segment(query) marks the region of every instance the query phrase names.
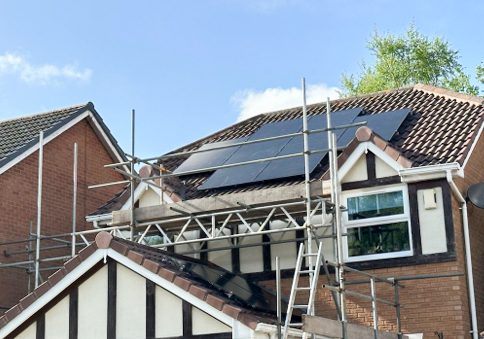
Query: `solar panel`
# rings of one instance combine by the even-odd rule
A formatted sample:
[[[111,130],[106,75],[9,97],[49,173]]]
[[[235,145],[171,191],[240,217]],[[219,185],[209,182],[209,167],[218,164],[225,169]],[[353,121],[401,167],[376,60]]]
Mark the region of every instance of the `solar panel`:
[[[239,162],[259,159],[276,156],[290,140],[290,138],[283,138],[285,139],[280,139],[245,145],[241,146],[226,162],[226,164],[238,163]],[[288,134],[297,132],[302,129],[301,122],[296,120],[290,120],[270,123],[262,126],[251,135],[248,139],[248,141],[256,140]]]
[[[235,146],[233,147],[216,150],[193,154],[178,167],[173,173],[179,173],[198,169],[205,168],[222,165],[227,161],[230,157],[240,146]],[[229,145],[239,143],[247,140],[247,136],[243,138],[241,138],[218,142],[206,144],[199,148],[203,150],[211,149],[217,147]]]
[[[220,169],[216,170],[198,189],[205,189],[218,188],[300,175],[304,175],[304,163],[301,156],[284,159],[270,160],[253,164],[240,165],[235,167]],[[364,116],[357,116],[363,111],[360,107],[332,113],[332,126],[339,126],[358,122],[367,121],[367,126],[386,140],[390,140],[407,116],[411,109],[402,109],[394,111]],[[245,145],[236,148],[222,164],[231,164],[289,154],[302,153],[303,149],[303,135]],[[255,140],[298,132],[302,130],[302,118],[271,123],[262,126],[246,140]],[[327,132],[309,134],[309,147],[311,151],[328,149]],[[346,146],[354,137],[356,127],[353,128],[335,130],[338,146]],[[308,117],[308,129],[313,130],[326,128],[326,114]],[[323,152],[309,155],[309,172],[313,171],[327,153]],[[222,159],[217,157],[213,156],[211,158]]]
[[[215,188],[224,187],[242,184],[246,183],[253,182],[257,176],[264,168],[267,164],[267,162],[260,162],[262,163],[249,164],[243,165],[220,169],[216,170],[202,185],[198,187],[199,190]]]
[[[362,116],[357,117],[354,122],[360,122],[367,121],[367,127],[387,141],[389,141],[397,131],[410,112],[411,110],[407,108],[403,109],[375,114]],[[338,139],[337,143],[339,147],[346,147],[353,139],[355,137],[356,127],[346,129],[343,135]]]
[[[206,180],[198,189],[206,189],[230,186],[235,185],[253,182],[257,176],[267,165],[269,161],[265,162],[242,165],[234,167],[219,169]],[[292,138],[288,138],[280,139],[245,145],[236,150],[224,164],[232,164],[247,161],[261,159],[276,156]],[[262,126],[249,137],[247,141],[255,140],[293,133],[297,132],[302,129],[302,125],[297,119],[270,123]]]
[[[289,177],[304,174],[304,163],[301,156],[292,158],[272,160],[256,178],[254,181],[259,181]],[[351,124],[356,117],[362,110],[361,107],[347,110],[335,112],[332,116],[332,123],[334,126],[346,124]],[[320,132],[318,133],[313,133],[309,135],[309,150],[316,151],[328,149],[327,138],[327,132]],[[278,155],[285,155],[303,152],[303,136],[297,136],[292,138],[288,144],[281,150]],[[308,129],[313,130],[322,129],[327,127],[326,114],[312,116],[308,118]],[[311,154],[309,157],[309,172],[311,173],[322,160],[327,153],[326,151],[321,153]],[[343,134],[344,130],[335,130],[337,137]],[[302,126],[302,118],[297,120]]]

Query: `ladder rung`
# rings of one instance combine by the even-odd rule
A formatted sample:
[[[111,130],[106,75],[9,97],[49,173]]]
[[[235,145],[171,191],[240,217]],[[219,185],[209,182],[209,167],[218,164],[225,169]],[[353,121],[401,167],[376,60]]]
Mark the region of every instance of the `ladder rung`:
[[[289,326],[292,327],[302,327],[303,325],[303,323],[290,323]]]
[[[293,305],[293,308],[301,309],[306,308],[308,308],[308,305]]]
[[[312,270],[302,270],[298,273],[302,274],[306,274],[313,273],[316,271]]]
[[[308,254],[303,254],[303,257],[317,257],[318,254],[316,253],[306,253]]]
[[[304,290],[309,290],[312,288],[308,287],[299,287],[295,289],[299,291],[300,289],[301,291]]]

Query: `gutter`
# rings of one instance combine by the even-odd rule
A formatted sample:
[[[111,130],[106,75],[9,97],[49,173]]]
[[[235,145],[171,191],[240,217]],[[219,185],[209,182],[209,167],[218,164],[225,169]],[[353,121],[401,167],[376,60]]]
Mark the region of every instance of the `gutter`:
[[[464,178],[464,173],[459,163],[455,162],[453,163],[449,163],[408,168],[399,170],[399,174],[402,182],[406,183],[410,183],[422,181],[440,179],[447,178],[447,172],[452,171],[458,176]]]
[[[112,221],[112,214],[110,213],[106,213],[108,214],[90,215],[86,216],[85,218],[87,223],[93,223],[94,228],[101,228],[101,225],[106,225]]]
[[[453,181],[451,172],[447,170],[447,180],[456,198],[461,206],[461,210],[463,227],[464,234],[465,256],[467,278],[467,282],[469,294],[469,303],[471,316],[472,332],[472,339],[478,339],[479,335],[477,327],[477,320],[475,299],[475,295],[473,274],[470,241],[468,220],[467,205],[466,201],[460,192],[454,181]]]

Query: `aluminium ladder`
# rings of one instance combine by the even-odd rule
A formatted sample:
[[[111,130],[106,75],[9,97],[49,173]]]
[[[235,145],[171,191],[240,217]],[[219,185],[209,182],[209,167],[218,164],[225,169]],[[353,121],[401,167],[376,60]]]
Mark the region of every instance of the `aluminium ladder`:
[[[322,244],[320,241],[317,253],[304,253],[304,243],[301,243],[299,248],[295,270],[291,290],[285,322],[283,334],[283,339],[287,339],[288,333],[290,327],[297,328],[302,328],[302,323],[291,323],[293,310],[296,309],[301,309],[306,314],[311,315],[314,311],[314,303],[317,290],[317,285],[321,264],[325,265],[322,249]],[[309,291],[308,304],[295,304],[296,294],[303,291]],[[313,269],[303,270],[303,258],[314,257],[316,258]],[[309,275],[309,286],[299,286],[299,279],[301,275]],[[304,334],[302,338],[306,338]]]

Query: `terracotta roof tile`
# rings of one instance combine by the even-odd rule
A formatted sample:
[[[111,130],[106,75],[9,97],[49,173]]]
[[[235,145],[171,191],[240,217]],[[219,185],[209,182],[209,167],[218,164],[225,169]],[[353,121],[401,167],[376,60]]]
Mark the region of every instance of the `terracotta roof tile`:
[[[158,275],[167,280],[171,282],[176,278],[176,274],[174,271],[161,267],[159,270]]]

